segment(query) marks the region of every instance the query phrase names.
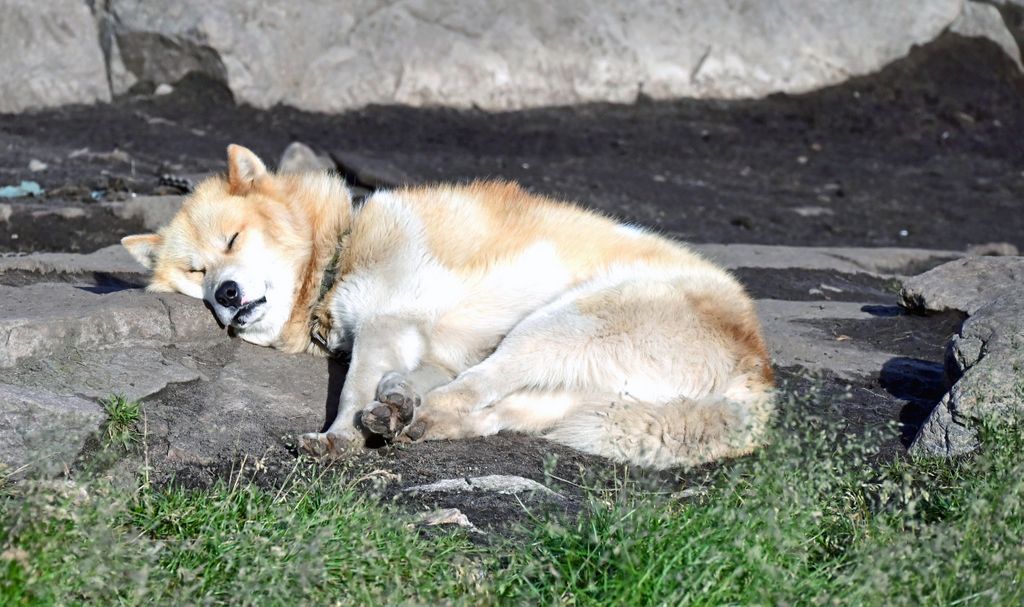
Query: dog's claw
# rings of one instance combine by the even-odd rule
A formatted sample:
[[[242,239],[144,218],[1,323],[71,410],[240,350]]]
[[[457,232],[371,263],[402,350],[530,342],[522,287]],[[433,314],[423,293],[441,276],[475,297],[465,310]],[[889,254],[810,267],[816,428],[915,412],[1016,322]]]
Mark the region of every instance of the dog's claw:
[[[405,436],[407,437],[412,441],[419,440],[425,434],[426,428],[426,422],[422,420],[419,420],[410,425],[405,432]]]

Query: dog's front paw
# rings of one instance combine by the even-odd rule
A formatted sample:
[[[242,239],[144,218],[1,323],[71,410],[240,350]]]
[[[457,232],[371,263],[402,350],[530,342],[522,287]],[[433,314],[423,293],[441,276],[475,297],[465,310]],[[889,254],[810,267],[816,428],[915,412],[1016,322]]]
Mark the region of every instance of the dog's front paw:
[[[399,436],[414,419],[416,410],[420,403],[420,397],[404,377],[396,373],[388,373],[378,385],[376,393],[376,401],[361,413],[361,422],[363,427],[371,432],[387,439],[392,440]]]
[[[302,452],[315,457],[339,458],[357,451],[362,441],[362,437],[349,436],[332,432],[320,433],[305,433],[299,439],[299,447]]]

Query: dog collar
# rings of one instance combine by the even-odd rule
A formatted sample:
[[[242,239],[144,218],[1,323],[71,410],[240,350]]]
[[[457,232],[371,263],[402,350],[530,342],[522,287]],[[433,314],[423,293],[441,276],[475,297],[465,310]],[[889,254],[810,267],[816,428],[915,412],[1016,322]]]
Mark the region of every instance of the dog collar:
[[[330,326],[322,323],[316,311],[328,293],[337,282],[340,258],[352,228],[348,228],[339,235],[333,255],[324,269],[321,280],[317,298],[311,307],[312,312],[310,320],[310,336],[313,342],[317,344],[332,356],[336,354],[329,348],[327,337],[330,331]]]

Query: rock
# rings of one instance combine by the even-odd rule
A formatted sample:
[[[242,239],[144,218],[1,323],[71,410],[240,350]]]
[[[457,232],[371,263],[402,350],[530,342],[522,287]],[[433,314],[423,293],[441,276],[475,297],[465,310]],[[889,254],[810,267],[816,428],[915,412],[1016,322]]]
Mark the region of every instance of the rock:
[[[876,318],[859,302],[757,300],[756,305],[773,364],[782,367],[800,366],[812,371],[830,370],[843,379],[876,375],[886,362],[894,358],[896,354],[856,343],[851,340],[838,340],[820,325],[820,321],[837,320],[854,320],[869,321]]]
[[[419,485],[403,489],[403,493],[437,493],[470,492],[482,491],[503,494],[515,494],[527,492],[534,492],[551,497],[561,498],[561,496],[547,487],[533,480],[517,476],[503,475],[490,475],[478,477],[446,479],[425,485]]]
[[[905,280],[899,296],[900,304],[908,309],[928,311],[959,310],[973,316],[980,308],[999,298],[1003,294],[1024,290],[1024,257],[968,257],[944,264],[924,273]]]
[[[471,522],[466,515],[461,512],[458,508],[444,508],[429,512],[421,513],[417,518],[417,522],[425,526],[454,525],[465,528],[471,532],[480,534],[484,533]]]
[[[0,74],[0,113],[10,113],[74,103],[90,103],[110,100],[104,58],[98,43],[98,31],[88,5],[80,0],[49,0],[45,2],[30,0],[0,0],[0,54],[3,64]]]
[[[459,3],[373,0],[361,5],[274,1],[256,8],[252,0],[232,0],[212,6],[198,0],[159,5],[139,0],[110,0],[104,19],[111,31],[112,83],[121,90],[125,78],[154,83],[173,83],[189,72],[200,72],[225,82],[239,101],[263,108],[282,103],[313,111],[336,112],[376,103],[476,107],[494,110],[600,101],[632,102],[641,97],[750,98],[778,92],[804,92],[873,71],[906,54],[913,45],[929,42],[957,21],[962,31],[993,37],[1007,49],[1006,38],[985,8],[965,7],[964,0],[916,0],[899,3],[871,0],[854,5],[840,0],[772,0],[738,5],[707,0],[629,5],[611,1],[552,3],[531,0],[510,5],[500,0],[486,0],[467,12]]]
[[[286,147],[278,164],[278,173],[299,173],[335,169],[334,163],[328,157],[318,155],[308,146],[300,142],[293,142]]]
[[[992,242],[987,243],[972,245],[966,248],[967,255],[972,256],[1019,256],[1019,249],[1013,244],[1005,242]]]
[[[172,85],[165,83],[161,83],[156,87],[154,91],[154,95],[159,96],[171,94],[174,91],[174,87]]]
[[[221,334],[216,342],[188,349],[205,376],[205,380],[171,385],[144,402],[150,433],[150,456],[157,478],[168,478],[187,468],[200,470],[210,467],[215,470],[243,455],[258,463],[271,452],[293,463],[288,447],[301,433],[320,429],[324,421],[329,389],[340,374],[330,370],[334,362],[302,355],[289,354],[232,340]]]
[[[36,284],[18,288],[0,287],[0,343],[7,345],[0,353],[0,462],[12,470],[34,461],[51,461],[37,454],[59,453],[53,464],[69,463],[103,418],[97,400],[118,392],[133,400],[143,399],[147,430],[146,442],[154,478],[165,480],[184,470],[217,467],[243,453],[256,463],[270,451],[289,461],[288,437],[322,427],[330,386],[343,375],[328,370],[338,363],[247,345],[219,330],[200,302],[186,298],[128,290],[100,296],[66,284]],[[81,412],[100,413],[82,419]]]
[[[819,206],[802,206],[800,207],[794,207],[790,210],[802,217],[811,217],[830,216],[834,215],[833,209]]]
[[[419,180],[411,176],[390,160],[350,151],[342,151],[331,153],[339,171],[353,181],[370,189],[391,188],[416,184]]]
[[[97,273],[120,274],[135,274],[142,278],[147,271],[120,245],[113,245],[85,255],[68,253],[37,253],[13,256],[0,256],[0,285],[4,273],[19,271],[40,274],[38,282],[44,281],[44,276],[50,274],[69,274],[73,275]]]
[[[138,347],[115,347],[72,353],[62,356],[50,356],[28,360],[21,359],[16,368],[0,369],[0,383],[17,385],[46,391],[54,395],[86,397],[98,400],[117,393],[131,400],[140,400],[162,391],[168,384],[195,381],[205,378],[190,355],[174,348],[166,349]]]
[[[912,443],[911,452],[924,455],[953,456],[971,451],[978,446],[977,427],[984,420],[999,420],[1024,413],[1024,290],[1024,283],[1018,282],[1015,289],[996,294],[989,302],[978,306],[948,347],[946,361],[946,374],[956,382],[932,412]]]
[[[190,341],[207,341],[218,336],[219,331],[213,319],[200,302],[178,295],[150,294],[135,289],[99,295],[67,284],[37,284],[18,288],[0,286],[0,342],[6,345],[0,352],[0,368],[15,366],[21,359],[84,353],[107,346],[159,346]]]
[[[1013,59],[1019,68],[1023,69],[1020,50],[1014,37],[996,6],[976,1],[965,1],[961,13],[948,29],[952,32],[967,37],[975,37],[988,39],[998,44],[1009,57]]]
[[[34,158],[29,161],[28,168],[31,172],[37,172],[44,171],[48,168],[48,164],[37,159]]]
[[[56,395],[43,389],[0,384],[0,463],[19,476],[27,473],[52,474],[71,464],[89,436],[95,433],[105,418],[105,413],[96,402],[75,396]]]
[[[177,213],[180,209],[184,199],[182,196],[138,196],[127,200],[103,204],[110,209],[117,217],[128,220],[135,219],[141,220],[143,226],[146,230],[155,231],[167,224]]]
[[[964,253],[955,251],[883,247],[867,248],[841,247],[801,247],[737,244],[695,244],[690,247],[727,269],[744,268],[774,268],[827,269],[846,273],[905,274],[911,269],[922,266],[933,267],[947,261],[963,257]]]

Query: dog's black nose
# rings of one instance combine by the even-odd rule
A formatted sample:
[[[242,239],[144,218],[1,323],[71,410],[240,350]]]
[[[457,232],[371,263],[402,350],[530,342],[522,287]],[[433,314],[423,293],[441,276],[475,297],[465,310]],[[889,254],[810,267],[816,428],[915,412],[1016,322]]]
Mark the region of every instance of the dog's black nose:
[[[238,284],[233,281],[225,281],[219,285],[215,293],[215,298],[218,303],[223,306],[236,308],[240,306],[241,302],[241,290]]]

